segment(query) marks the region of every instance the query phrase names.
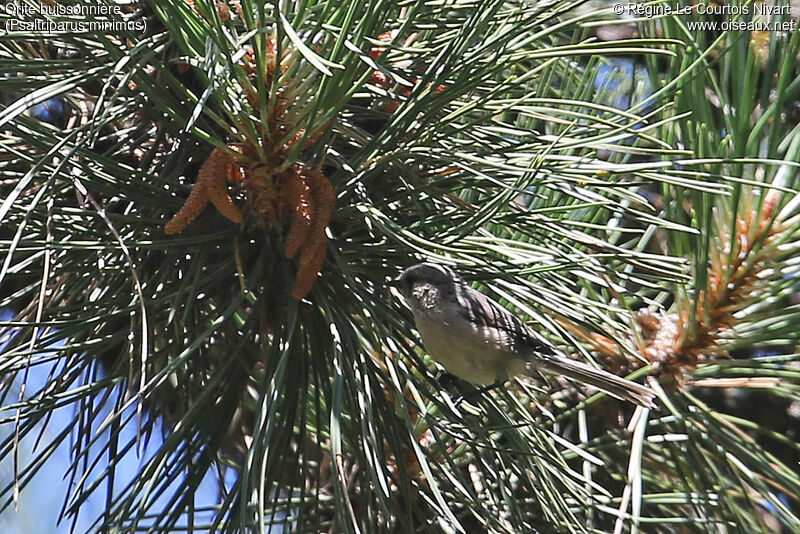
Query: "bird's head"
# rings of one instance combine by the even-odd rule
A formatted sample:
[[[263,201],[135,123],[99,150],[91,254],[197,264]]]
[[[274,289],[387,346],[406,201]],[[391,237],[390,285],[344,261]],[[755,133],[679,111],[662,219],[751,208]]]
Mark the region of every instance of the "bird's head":
[[[431,263],[422,263],[407,268],[396,278],[386,284],[397,289],[412,309],[417,310],[429,309],[437,305],[438,299],[449,297],[455,294],[457,285],[464,282],[460,276],[447,266]]]

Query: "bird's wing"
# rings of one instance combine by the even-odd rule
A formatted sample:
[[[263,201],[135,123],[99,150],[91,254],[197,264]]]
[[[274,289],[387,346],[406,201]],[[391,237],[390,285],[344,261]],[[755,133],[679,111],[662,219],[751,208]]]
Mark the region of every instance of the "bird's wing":
[[[538,353],[540,356],[553,354],[552,349],[533,334],[529,327],[514,315],[488,297],[465,284],[458,289],[456,297],[461,305],[457,308],[462,317],[471,323],[483,327],[496,329],[504,334],[509,351],[513,351],[523,355]]]

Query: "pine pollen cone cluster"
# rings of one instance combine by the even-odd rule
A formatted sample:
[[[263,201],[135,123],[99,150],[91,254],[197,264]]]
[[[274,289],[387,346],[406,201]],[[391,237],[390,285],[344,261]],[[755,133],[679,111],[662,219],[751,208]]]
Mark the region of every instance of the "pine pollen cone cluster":
[[[329,179],[317,168],[312,168],[299,162],[286,163],[286,153],[303,135],[302,131],[281,146],[259,152],[252,143],[230,144],[227,149],[215,148],[200,167],[194,187],[182,207],[164,228],[166,234],[175,234],[184,230],[210,203],[223,215],[234,223],[241,223],[244,217],[228,192],[228,183],[239,186],[246,194],[246,212],[249,218],[262,222],[267,227],[281,227],[288,220],[289,226],[285,241],[284,255],[288,258],[298,257],[298,268],[291,293],[296,300],[301,300],[310,292],[322,267],[326,255],[327,237],[325,232],[335,207],[335,190]],[[267,139],[281,139],[290,128],[282,120],[289,103],[280,101],[271,114]],[[323,131],[316,131],[307,137],[306,146],[314,141]],[[250,92],[246,99],[253,105],[257,99]],[[252,74],[252,64],[245,63],[245,71]]]
[[[288,218],[289,222],[284,253],[288,259],[299,255],[298,268],[291,295],[299,301],[311,291],[325,258],[327,239],[325,233],[335,206],[335,192],[330,180],[317,168],[312,168],[299,162],[287,163],[286,155],[291,147],[303,140],[303,149],[314,143],[327,128],[326,124],[309,133],[295,128],[285,120],[288,110],[298,99],[283,87],[278,89],[276,101],[269,114],[268,124],[262,126],[262,151],[257,150],[253,141],[230,145],[225,149],[215,148],[201,167],[191,193],[180,210],[165,226],[165,234],[180,233],[211,203],[220,213],[235,223],[241,223],[244,217],[228,192],[228,182],[238,186],[246,193],[248,218],[262,221],[268,227],[278,226]],[[278,58],[276,40],[268,40],[264,85],[269,87],[276,69],[283,71],[286,61],[291,61],[293,53],[289,48]],[[254,51],[252,47],[244,57],[242,66],[253,88],[258,80]],[[386,73],[375,69],[368,83],[385,90],[391,85]],[[259,109],[258,96],[254,89],[245,89],[245,99],[253,110]],[[378,40],[389,45],[397,35],[397,30],[380,34]],[[392,113],[401,105],[395,100],[389,100],[381,107],[385,112]],[[376,46],[368,53],[374,60],[383,55],[386,47]],[[402,87],[397,94],[407,96],[411,91],[410,87]],[[413,34],[402,43],[407,47],[416,38]],[[433,92],[440,93],[446,86],[440,86]]]

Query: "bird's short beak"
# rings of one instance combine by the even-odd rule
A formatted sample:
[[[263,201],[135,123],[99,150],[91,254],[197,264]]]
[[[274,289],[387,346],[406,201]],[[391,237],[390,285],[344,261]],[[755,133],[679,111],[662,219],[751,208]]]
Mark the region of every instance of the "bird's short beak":
[[[385,285],[390,288],[398,288],[400,284],[399,285],[399,281],[398,277],[393,279],[389,280]]]

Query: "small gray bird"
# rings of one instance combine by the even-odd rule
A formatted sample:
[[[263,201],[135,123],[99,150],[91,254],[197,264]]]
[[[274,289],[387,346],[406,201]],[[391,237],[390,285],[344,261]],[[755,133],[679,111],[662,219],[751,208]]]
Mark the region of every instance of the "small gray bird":
[[[647,407],[652,407],[655,394],[651,389],[594,367],[558,356],[520,320],[494,301],[469,286],[464,279],[447,266],[431,263],[421,263],[408,268],[388,284],[400,292],[412,310],[417,328],[430,356],[443,365],[447,371],[472,383],[486,385],[503,383],[511,377],[521,374],[535,376],[541,371],[563,376],[581,383],[589,384],[617,398]]]

